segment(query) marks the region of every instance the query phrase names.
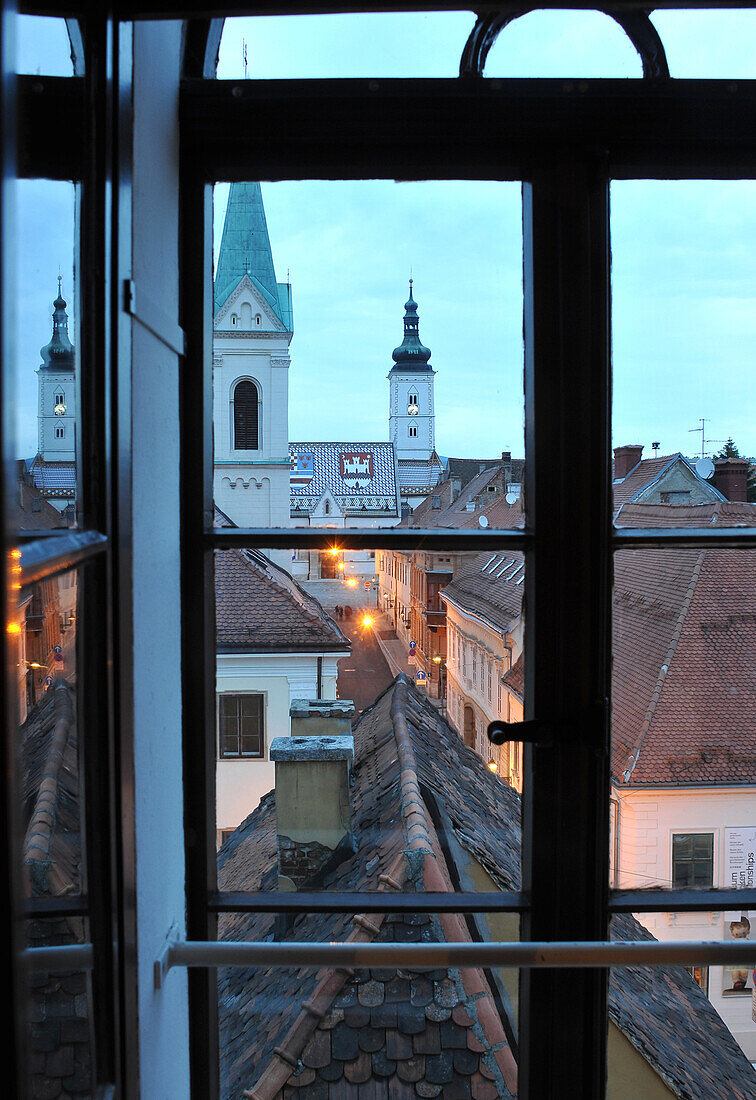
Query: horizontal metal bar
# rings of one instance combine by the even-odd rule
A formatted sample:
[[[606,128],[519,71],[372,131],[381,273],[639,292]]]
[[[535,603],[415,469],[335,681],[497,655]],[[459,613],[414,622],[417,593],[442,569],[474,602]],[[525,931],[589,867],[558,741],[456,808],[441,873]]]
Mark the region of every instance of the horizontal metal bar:
[[[628,548],[678,546],[696,548],[749,548],[756,549],[756,527],[736,527],[732,528],[676,528],[672,529],[646,528],[616,528],[611,542],[615,549]]]
[[[21,965],[27,972],[31,971],[92,970],[94,957],[92,944],[88,943],[83,944],[61,945],[26,949],[21,952]]]
[[[225,549],[239,548],[316,549],[330,549],[336,546],[343,549],[445,550],[482,552],[491,549],[528,549],[532,541],[532,533],[526,530],[514,530],[422,528],[348,528],[342,529],[305,527],[301,528],[216,528],[206,533],[206,543],[210,548]]]
[[[42,897],[25,899],[23,907],[23,918],[28,919],[54,919],[60,917],[89,916],[88,898],[84,895],[73,895],[62,897]]]
[[[378,892],[330,893],[323,891],[308,893],[304,892],[286,893],[273,892],[259,893],[218,893],[211,895],[208,905],[209,910],[216,913],[230,912],[299,914],[316,913],[383,913],[387,914],[418,913],[483,913],[522,912],[528,910],[527,896],[520,892],[451,893],[400,893]]]
[[[382,967],[507,966],[518,968],[567,967],[574,968],[709,963],[752,966],[753,944],[740,941],[686,941],[674,943],[643,940],[619,942],[530,942],[363,943],[341,942],[323,943],[170,942],[155,963],[155,984],[159,989],[169,970],[175,967],[206,967],[239,966],[243,967],[302,966]]]
[[[21,581],[24,586],[74,568],[83,564],[93,557],[104,552],[108,545],[108,537],[96,531],[70,531],[55,538],[45,538],[24,545],[21,549],[20,563],[22,570]]]
[[[608,908],[610,913],[707,912],[745,910],[756,910],[756,889],[745,889],[680,890],[651,889],[637,890],[611,890]]]

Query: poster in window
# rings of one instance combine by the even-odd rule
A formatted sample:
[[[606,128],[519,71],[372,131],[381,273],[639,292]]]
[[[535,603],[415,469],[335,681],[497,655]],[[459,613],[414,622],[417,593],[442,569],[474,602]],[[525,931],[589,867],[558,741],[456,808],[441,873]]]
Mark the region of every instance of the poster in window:
[[[751,996],[753,991],[752,976],[753,959],[749,965],[744,964],[739,967],[723,967],[723,994],[727,996],[747,995]],[[736,914],[728,912],[725,916],[725,938],[735,940],[754,939],[756,915],[744,911]],[[756,960],[756,944],[754,944],[754,960]],[[727,921],[730,916],[736,916],[737,919]]]

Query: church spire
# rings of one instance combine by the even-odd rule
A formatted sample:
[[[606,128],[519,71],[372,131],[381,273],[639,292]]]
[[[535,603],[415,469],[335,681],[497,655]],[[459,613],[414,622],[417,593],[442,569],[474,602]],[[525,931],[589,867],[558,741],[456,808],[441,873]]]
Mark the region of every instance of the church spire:
[[[243,276],[247,274],[264,296],[280,320],[286,324],[281,306],[279,285],[276,278],[261,191],[260,182],[237,182],[231,183],[215,279],[215,312],[220,309]]]
[[[431,370],[428,362],[432,352],[420,342],[419,333],[419,322],[417,310],[417,303],[413,297],[413,281],[410,277],[409,284],[409,299],[405,304],[404,327],[404,336],[402,344],[393,350],[392,357],[397,368],[403,370]]]
[[[51,340],[39,350],[42,360],[41,369],[73,371],[75,363],[74,356],[74,348],[70,341],[68,334],[68,316],[66,312],[67,303],[62,296],[62,276],[58,275],[58,295],[53,304],[54,308],[53,316],[53,328]]]

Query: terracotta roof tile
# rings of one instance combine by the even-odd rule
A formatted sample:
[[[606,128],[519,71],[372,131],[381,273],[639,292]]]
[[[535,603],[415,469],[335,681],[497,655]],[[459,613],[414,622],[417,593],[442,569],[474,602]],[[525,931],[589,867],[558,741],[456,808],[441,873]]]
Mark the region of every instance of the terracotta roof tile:
[[[335,622],[323,609],[317,600],[305,592],[289,575],[257,551],[216,551],[215,562],[216,617],[217,643],[220,651],[268,652],[278,650],[324,650],[349,651],[350,644]]]

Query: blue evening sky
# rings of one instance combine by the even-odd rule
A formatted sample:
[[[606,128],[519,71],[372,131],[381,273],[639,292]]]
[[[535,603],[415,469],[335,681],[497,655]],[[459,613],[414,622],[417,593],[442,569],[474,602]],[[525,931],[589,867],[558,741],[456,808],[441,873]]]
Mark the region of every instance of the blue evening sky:
[[[290,434],[292,439],[386,439],[392,347],[400,342],[408,275],[413,271],[422,340],[432,349],[436,377],[437,449],[443,454],[490,457],[505,448],[522,455],[522,281],[520,188],[517,184],[481,182],[295,182],[262,184],[278,280],[292,279],[295,323],[290,381]],[[688,432],[707,416],[707,435],[718,440],[732,435],[744,453],[756,455],[756,414],[752,364],[756,338],[756,183],[631,181],[612,187],[614,443],[660,441],[662,452],[695,453],[701,438]],[[474,17],[468,12],[231,19],[224,30],[218,76],[241,79],[245,41],[249,77],[366,76],[454,76]],[[59,267],[69,289],[72,281],[73,188],[67,184],[24,181],[19,186],[19,454],[36,450],[36,374],[39,347],[49,339],[51,306]],[[640,76],[640,62],[615,23],[596,12],[534,12],[507,28],[491,52],[485,74],[492,76]],[[756,77],[756,12],[745,11],[654,13],[653,19],[665,43],[673,77]],[[71,73],[61,28],[39,19],[22,21],[19,69],[24,72]],[[228,187],[216,188],[216,250],[219,240]]]

